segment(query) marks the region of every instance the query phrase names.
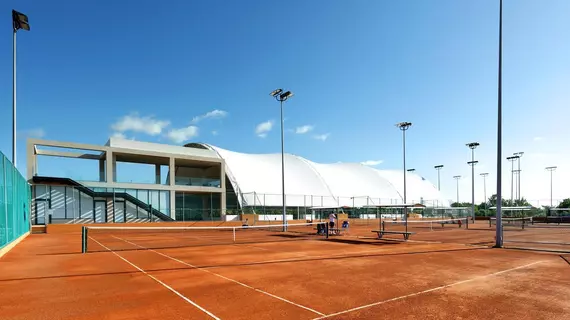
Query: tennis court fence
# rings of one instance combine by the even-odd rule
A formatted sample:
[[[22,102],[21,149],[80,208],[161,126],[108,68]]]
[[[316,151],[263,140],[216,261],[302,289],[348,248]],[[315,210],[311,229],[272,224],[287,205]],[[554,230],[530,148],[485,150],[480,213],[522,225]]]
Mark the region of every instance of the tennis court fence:
[[[30,230],[29,216],[30,190],[29,186],[26,180],[7,158],[4,154],[0,152],[0,249],[11,243]]]

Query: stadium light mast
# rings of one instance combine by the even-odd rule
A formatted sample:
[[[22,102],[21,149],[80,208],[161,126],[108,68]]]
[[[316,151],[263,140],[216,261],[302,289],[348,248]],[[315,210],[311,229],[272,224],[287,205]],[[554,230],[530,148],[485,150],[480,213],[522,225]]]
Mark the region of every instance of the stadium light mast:
[[[469,166],[470,164],[472,168],[472,221],[476,220],[475,219],[475,209],[474,188],[474,180],[475,182],[474,173],[474,169],[475,165],[478,161],[474,161],[474,151],[480,144],[477,142],[472,142],[465,145],[467,146],[471,149],[472,153],[472,158],[470,162],[468,162]]]
[[[12,10],[13,30],[13,100],[12,107],[13,115],[12,119],[13,123],[12,140],[12,160],[14,167],[17,167],[16,154],[17,154],[16,147],[16,124],[17,126],[16,117],[16,34],[19,29],[29,31],[30,27],[27,16],[19,12]]]
[[[550,171],[550,208],[554,207],[553,206],[553,172],[558,168],[555,166],[551,166],[544,168],[548,171]]]
[[[402,135],[403,141],[403,164],[404,170],[403,175],[404,189],[403,200],[404,206],[407,205],[406,186],[406,138],[405,140],[406,135],[405,134],[408,129],[412,126],[412,122],[401,122],[396,124],[396,126],[402,131],[403,137]],[[407,225],[407,209],[405,206],[404,210],[405,214],[404,215],[406,223],[406,227]]]
[[[456,179],[456,186],[457,198],[456,203],[460,204],[459,203],[459,179],[462,177],[459,175],[453,176],[454,179]]]
[[[512,154],[515,156],[518,156],[518,166],[517,173],[518,171],[517,178],[517,196],[516,198],[520,201],[522,197],[521,196],[521,182],[520,184],[521,176],[521,167],[520,160],[522,157],[524,153],[525,152],[517,152]]]
[[[490,174],[488,173],[481,173],[480,176],[482,176],[484,181],[484,196],[485,202],[484,202],[485,204],[486,210],[488,206],[487,204],[488,198],[487,200],[486,187],[486,177]]]
[[[433,167],[437,170],[438,174],[438,191],[440,191],[440,170],[445,166],[443,165],[437,165]]]
[[[507,160],[511,162],[511,205],[513,205],[513,201],[514,179],[514,162],[520,157],[516,156],[509,156],[511,157],[507,157]]]
[[[497,168],[496,192],[497,196],[496,213],[496,232],[495,241],[496,239],[495,248],[503,248],[502,215],[502,32],[503,4],[503,0],[499,0],[499,26],[498,49],[498,72],[497,119]]]
[[[283,231],[287,231],[286,201],[285,186],[285,177],[284,154],[284,133],[283,110],[283,102],[287,100],[293,96],[293,93],[290,91],[283,92],[283,89],[276,89],[270,93],[276,100],[280,102],[281,139],[281,156],[282,178],[282,189],[283,219]]]

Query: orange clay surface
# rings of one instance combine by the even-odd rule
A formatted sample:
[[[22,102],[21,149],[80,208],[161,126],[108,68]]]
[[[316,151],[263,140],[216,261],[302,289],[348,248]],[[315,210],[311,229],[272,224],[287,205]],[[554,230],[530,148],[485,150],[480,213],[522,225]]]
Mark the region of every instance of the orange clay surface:
[[[246,242],[234,243],[209,238],[207,233],[185,236],[168,240],[170,244],[179,243],[178,247],[140,250],[157,242],[166,243],[169,234],[92,233],[89,244],[93,252],[81,254],[81,236],[76,227],[58,231],[52,226],[47,234],[32,234],[0,260],[0,319],[340,319],[570,319],[570,254],[489,248],[494,242],[494,233],[485,221],[479,221],[469,230],[455,226],[434,229],[415,227],[409,242],[403,242],[401,235],[393,235],[379,241],[371,231],[379,226],[355,221],[347,233],[325,239],[317,237],[278,241],[273,238],[263,240],[263,232]],[[532,239],[543,231],[532,229],[526,237]],[[517,231],[506,230],[505,236]]]

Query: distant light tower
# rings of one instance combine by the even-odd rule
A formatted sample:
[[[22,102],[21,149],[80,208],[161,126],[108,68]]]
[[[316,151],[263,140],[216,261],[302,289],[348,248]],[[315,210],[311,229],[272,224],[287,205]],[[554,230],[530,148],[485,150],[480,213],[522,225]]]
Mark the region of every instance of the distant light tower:
[[[403,136],[403,162],[404,170],[403,174],[404,190],[403,200],[404,206],[407,205],[407,201],[406,178],[406,146],[405,141],[406,143],[405,135],[406,131],[412,126],[412,122],[401,122],[396,124],[396,125],[402,132]],[[406,225],[406,231],[407,229],[407,207],[404,207],[404,214]]]
[[[474,160],[474,151],[480,144],[477,142],[474,142],[466,144],[472,151],[472,160],[467,164],[471,165],[472,169],[472,218],[474,222],[475,216],[475,209],[474,188],[474,180],[475,182],[474,173],[474,166],[478,162]]]
[[[513,205],[513,196],[514,178],[514,162],[520,157],[516,156],[510,156],[512,157],[507,157],[507,160],[511,162],[511,205]]]
[[[487,204],[488,198],[487,200],[486,187],[486,177],[490,174],[488,173],[481,173],[480,176],[482,176],[484,181],[484,196],[485,202],[484,202],[485,204],[486,210],[488,206]]]
[[[283,89],[276,89],[270,93],[276,100],[280,102],[281,124],[281,155],[282,179],[282,189],[283,219],[283,231],[287,230],[286,202],[285,187],[285,180],[284,157],[284,134],[283,111],[283,102],[289,98],[293,96],[293,94],[290,90],[283,93]]]
[[[521,196],[521,182],[520,184],[521,176],[521,171],[520,160],[522,157],[524,153],[525,152],[517,152],[512,154],[515,156],[518,156],[518,166],[517,173],[518,171],[517,178],[517,198],[519,201],[522,197]]]
[[[445,166],[443,165],[437,165],[433,167],[437,170],[438,174],[438,191],[440,191],[440,170]]]
[[[554,207],[553,206],[553,172],[558,168],[555,166],[545,167],[546,170],[550,171],[550,208]]]
[[[452,178],[456,179],[457,183],[456,182],[457,201],[455,202],[459,203],[459,179],[462,177],[459,175],[457,175]]]
[[[406,138],[405,134],[408,129],[412,126],[412,122],[401,122],[396,124],[396,126],[402,131],[403,137],[402,135],[403,141],[403,156],[404,176],[404,189],[403,200],[405,206],[407,204],[406,185]]]

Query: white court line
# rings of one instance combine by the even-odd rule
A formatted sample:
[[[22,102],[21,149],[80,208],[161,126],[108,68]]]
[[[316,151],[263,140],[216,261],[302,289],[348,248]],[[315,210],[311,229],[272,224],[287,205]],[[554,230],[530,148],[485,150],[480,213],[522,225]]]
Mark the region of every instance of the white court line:
[[[155,277],[151,275],[136,265],[120,255],[110,249],[98,241],[90,237],[89,238],[97,243],[133,267],[144,274],[163,286],[186,301],[211,317],[217,320],[221,320],[219,318],[207,310],[197,304],[171,287]]]
[[[439,290],[458,285],[482,279],[489,277],[494,276],[512,271],[525,268],[546,261],[539,261],[517,267],[481,276],[470,279],[464,280],[449,284],[406,295],[397,297],[366,305],[323,316],[322,317],[314,318],[313,320],[323,319],[339,315],[344,314],[379,305],[395,301],[400,300],[419,295]]]
[[[180,263],[190,267],[197,270],[208,273],[221,278],[253,290],[285,302],[294,305],[298,307],[312,312],[319,315],[323,316],[325,314],[310,308],[296,303],[281,297],[272,294],[262,290],[253,287],[238,281],[213,272],[202,268],[200,268],[182,260],[178,259],[157,251],[149,248],[144,247],[130,241],[114,236],[112,237],[123,241],[130,244],[150,251],[172,260]]]

